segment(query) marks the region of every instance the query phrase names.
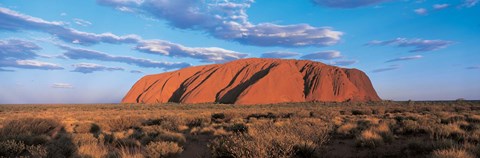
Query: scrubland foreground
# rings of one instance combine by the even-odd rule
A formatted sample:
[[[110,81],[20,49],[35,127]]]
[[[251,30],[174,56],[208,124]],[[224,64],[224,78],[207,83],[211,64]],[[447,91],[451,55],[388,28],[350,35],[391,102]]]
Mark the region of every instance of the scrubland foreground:
[[[156,105],[122,104],[70,105],[0,105],[0,157],[184,157],[250,157],[254,158],[273,157],[408,157],[469,158],[480,157],[480,102],[468,101],[436,102],[394,102],[384,101],[375,103],[298,103],[244,106],[215,104],[164,104]]]

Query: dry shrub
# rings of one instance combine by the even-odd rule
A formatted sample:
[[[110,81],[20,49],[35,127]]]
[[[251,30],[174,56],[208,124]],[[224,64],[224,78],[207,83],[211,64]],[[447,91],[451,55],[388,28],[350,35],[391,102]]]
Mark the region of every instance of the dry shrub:
[[[196,127],[203,127],[209,124],[210,122],[211,121],[205,118],[197,117],[198,118],[194,118],[190,120],[187,120],[187,126],[191,128]]]
[[[186,143],[186,139],[184,135],[181,133],[177,133],[168,131],[164,131],[160,133],[159,134],[156,138],[156,140],[166,141],[175,142],[182,145]]]
[[[32,146],[27,146],[27,150],[29,153],[33,158],[37,158],[46,157],[48,152],[46,148],[44,146],[38,145],[30,145]]]
[[[343,118],[341,117],[334,117],[332,121],[333,125],[338,126],[342,125],[343,121]]]
[[[6,122],[3,127],[0,131],[0,135],[5,136],[26,135],[38,135],[45,134],[50,135],[54,134],[61,128],[61,124],[60,123],[56,121],[51,119],[37,118],[23,118],[21,119],[15,120],[11,120]]]
[[[142,154],[142,150],[139,148],[124,147],[120,147],[120,150],[116,152],[111,152],[106,156],[109,157],[113,157],[118,158],[116,157],[127,158],[142,158],[146,157]]]
[[[75,153],[77,149],[77,147],[72,141],[72,139],[70,135],[66,134],[60,134],[55,138],[47,143],[46,146],[48,152],[47,157],[69,157],[74,156]]]
[[[343,125],[338,128],[337,128],[336,132],[343,135],[348,136],[353,136],[355,133],[355,129],[357,128],[357,124],[353,122],[349,122]]]
[[[109,152],[107,147],[101,144],[96,143],[92,143],[90,144],[84,144],[80,146],[79,145],[78,151],[77,151],[80,156],[87,157],[101,158],[106,156],[108,153]]]
[[[16,142],[20,145],[24,143],[23,150],[28,149],[27,152],[31,151],[30,155],[46,155],[46,157],[65,157],[73,156],[76,150],[76,146],[72,142],[70,135],[66,134],[62,129],[62,127],[59,122],[51,119],[33,118],[23,118],[25,119],[12,120],[8,121],[1,130],[1,133],[4,138],[14,138]],[[39,147],[28,147],[32,145],[42,145]]]
[[[298,155],[312,155],[321,148],[328,139],[328,133],[331,127],[318,119],[301,119],[299,120],[291,120],[285,123],[281,126],[275,125],[272,121],[254,124],[250,127],[247,133],[238,132],[232,135],[217,138],[212,141],[210,145],[213,157],[292,157]]]
[[[92,135],[94,134],[81,133],[83,134],[76,134],[72,135],[72,139],[73,143],[77,145],[77,146],[81,146],[85,144],[91,144],[100,142],[98,141],[99,140]]]
[[[99,128],[101,127],[96,124],[87,122],[82,122],[84,123],[79,123],[75,124],[74,128],[73,129],[74,133],[99,133],[101,129]]]
[[[462,130],[461,130],[459,126],[455,124],[451,124],[445,125],[439,124],[437,125],[430,125],[434,127],[434,128],[431,132],[431,138],[436,139],[441,139],[450,138],[458,140],[464,140],[465,136],[465,132]]]
[[[381,135],[371,129],[369,129],[361,132],[359,136],[358,134],[356,141],[358,146],[363,147],[375,148],[380,146],[384,144],[383,139]]]
[[[242,123],[236,123],[226,129],[229,131],[236,132],[248,132],[248,126],[246,124]]]
[[[475,155],[474,155],[463,149],[459,149],[453,148],[451,149],[449,149],[437,150],[432,153],[432,157],[435,158],[475,158]]]
[[[8,140],[4,141],[0,141],[0,157],[4,157],[2,156],[9,157],[14,157],[21,154],[26,148],[25,144],[23,142],[14,140]]]
[[[120,118],[108,120],[106,122],[111,132],[112,131],[123,131],[132,128],[141,126],[141,124],[143,121],[143,119],[142,118],[134,117],[120,117]]]
[[[195,135],[199,134],[208,135],[212,135],[215,131],[215,129],[213,127],[209,126],[207,127],[202,127],[204,128],[196,127],[192,128],[190,132],[190,134]]]
[[[146,150],[146,156],[152,158],[166,158],[175,157],[179,155],[183,150],[184,149],[177,144],[178,143],[172,142],[165,142],[161,141],[159,142],[155,142],[149,143],[146,147],[145,152]]]
[[[383,122],[371,128],[371,130],[381,135],[384,141],[388,143],[393,142],[394,138],[394,136],[390,129],[389,125],[386,123]]]
[[[118,139],[114,140],[113,144],[114,146],[119,148],[123,147],[130,148],[137,148],[141,146],[141,143],[137,140],[130,138],[125,138],[123,139]]]
[[[395,132],[400,134],[407,135],[417,135],[432,134],[434,131],[433,126],[437,124],[438,123],[433,123],[428,121],[422,120],[417,121],[408,119],[400,122],[400,124],[398,124],[398,127]]]
[[[369,109],[353,109],[355,110],[351,110],[351,114],[354,115],[371,115],[372,113],[373,112]]]
[[[480,115],[469,115],[466,120],[471,123],[480,123]]]
[[[231,134],[223,128],[218,128],[220,129],[216,129],[213,134],[215,136],[225,136]]]
[[[152,141],[169,141],[178,143],[183,145],[184,144],[186,143],[186,139],[184,135],[184,134],[171,131],[167,129],[164,129],[163,126],[161,126],[156,125],[156,126],[143,127],[145,134],[146,132],[145,137],[142,137],[142,144],[147,144],[151,142]]]
[[[465,119],[465,117],[464,116],[456,115],[457,116],[452,116],[448,118],[444,119],[441,119],[441,123],[446,124],[453,123],[461,121],[464,121]]]
[[[234,117],[235,119],[235,114],[233,113],[215,113],[211,115],[211,122],[216,123],[226,123],[230,122]]]
[[[177,117],[163,116],[165,117],[162,117],[154,119],[149,119],[143,122],[143,125],[146,126],[160,126],[161,128],[173,131],[181,131],[185,129],[186,128],[181,129],[181,126],[184,126],[185,122],[181,119]]]
[[[407,141],[407,145],[403,150],[402,148],[402,153],[404,153],[411,156],[425,155],[430,153],[435,150],[440,150],[452,148],[452,147],[457,146],[456,142],[449,139],[445,139],[433,141],[422,140],[418,139],[411,139]]]

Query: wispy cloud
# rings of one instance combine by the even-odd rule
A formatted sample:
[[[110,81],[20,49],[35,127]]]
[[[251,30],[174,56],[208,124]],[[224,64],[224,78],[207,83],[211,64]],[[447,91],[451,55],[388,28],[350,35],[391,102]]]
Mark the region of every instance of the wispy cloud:
[[[64,45],[59,45],[59,47],[65,50],[66,50],[66,52],[62,54],[70,59],[84,59],[104,61],[109,61],[116,62],[125,63],[142,67],[156,68],[160,68],[166,70],[174,69],[178,68],[182,68],[190,66],[190,64],[189,63],[181,62],[167,62],[155,61],[147,59],[138,58],[126,56],[118,56],[110,55],[106,53],[98,51],[86,49],[72,47]]]
[[[312,0],[315,4],[327,7],[338,8],[354,8],[372,5],[384,2],[391,1],[389,0]]]
[[[442,4],[434,4],[433,7],[434,9],[438,10],[447,8],[451,5],[449,4],[446,3]]]
[[[123,36],[119,36],[112,33],[106,33],[98,34],[86,32],[82,32],[68,27],[62,22],[53,22],[30,16],[18,13],[9,9],[0,7],[0,19],[7,19],[0,21],[0,30],[8,30],[12,31],[25,30],[34,30],[48,33],[68,43],[84,45],[89,45],[101,43],[110,43],[114,44],[125,43],[133,43],[138,45],[134,48],[139,51],[154,54],[158,54],[176,57],[188,57],[201,60],[203,62],[223,62],[243,58],[247,56],[247,54],[245,54],[217,47],[187,47],[183,45],[161,40],[144,40],[139,36],[134,34]],[[90,24],[87,20],[75,19],[80,25],[86,25]]]
[[[333,65],[342,66],[347,66],[352,65],[356,63],[358,63],[358,61],[356,60],[336,60],[338,61],[333,61],[332,63]]]
[[[131,70],[130,73],[140,74],[141,73],[145,73],[143,71],[137,70]]]
[[[373,46],[380,46],[391,45],[399,47],[413,47],[413,50],[410,50],[410,52],[422,52],[433,51],[445,48],[449,46],[455,42],[444,40],[434,40],[414,39],[400,38],[396,38],[396,39],[385,41],[377,41],[379,40],[372,41],[366,44],[366,45]]]
[[[14,70],[12,70],[0,68],[0,72],[14,72]]]
[[[316,60],[320,59],[323,60],[328,60],[333,59],[340,58],[342,57],[340,52],[338,51],[332,50],[328,50],[330,51],[324,51],[308,54],[301,57],[299,58],[303,59]]]
[[[473,7],[478,4],[479,0],[463,0],[463,3],[459,6],[462,7],[469,8]]]
[[[48,21],[38,18],[22,14],[12,10],[5,8],[0,7],[0,19],[2,19],[0,22],[0,30],[18,31],[21,30],[31,30],[43,32],[48,33],[66,42],[71,43],[73,42],[84,45],[88,45],[100,43],[135,43],[139,41],[140,37],[136,35],[117,36],[111,33],[106,33],[98,34],[79,31],[68,27],[62,22]]]
[[[77,18],[73,19],[74,23],[81,26],[85,26],[84,27],[92,25],[93,24],[89,21]]]
[[[209,34],[214,37],[230,41],[235,41],[245,45],[268,46],[295,47],[314,46],[328,46],[333,45],[339,42],[343,33],[339,31],[336,31],[329,27],[316,27],[306,24],[284,25],[279,25],[271,23],[266,23],[254,24],[248,20],[247,10],[253,2],[252,0],[247,0],[236,2],[225,1],[223,2],[182,0],[168,1],[144,0],[140,1],[120,0],[97,0],[98,3],[107,6],[113,7],[120,10],[126,10],[130,12],[149,15],[155,18],[168,21],[171,26],[182,29],[188,29],[201,30]]]
[[[373,73],[377,73],[382,72],[395,70],[400,68],[400,66],[398,65],[390,65],[389,67],[381,68],[372,70]]]
[[[8,40],[0,40],[0,67],[10,67],[26,69],[54,70],[60,70],[64,68],[57,64],[40,61],[32,60],[40,56],[36,52],[42,48],[29,41],[14,39],[10,39]],[[9,71],[14,71],[12,70],[6,70]]]
[[[428,13],[427,9],[423,8],[417,8],[419,9],[415,9],[414,12],[417,14],[422,15],[426,15]]]
[[[480,69],[480,66],[469,66],[467,67],[466,68],[466,69],[473,70],[475,70]]]
[[[54,83],[50,86],[53,88],[68,89],[72,89],[73,87],[73,85],[66,83]]]
[[[175,57],[188,57],[196,59],[200,59],[201,62],[213,62],[220,63],[224,62],[243,58],[247,56],[247,54],[237,52],[216,47],[186,47],[182,45],[177,44],[166,41],[156,40],[149,40],[147,41],[143,41],[138,44],[135,48],[137,50],[146,53],[161,55]]]
[[[80,63],[78,64],[74,64],[72,65],[74,68],[75,69],[70,72],[78,72],[88,74],[86,73],[91,73],[97,71],[124,71],[124,69],[120,67],[109,67],[97,64],[91,63]]]
[[[63,70],[64,68],[57,64],[47,62],[32,60],[17,60],[14,67],[20,68],[31,69],[35,69],[52,70]]]
[[[264,53],[260,56],[263,58],[287,58],[294,57],[300,55],[299,53],[294,52],[278,51],[273,51],[275,52],[270,52]]]
[[[414,55],[416,56],[412,56],[402,57],[396,58],[389,60],[385,61],[388,62],[393,62],[402,61],[411,60],[415,60],[423,58],[423,56],[419,55]]]

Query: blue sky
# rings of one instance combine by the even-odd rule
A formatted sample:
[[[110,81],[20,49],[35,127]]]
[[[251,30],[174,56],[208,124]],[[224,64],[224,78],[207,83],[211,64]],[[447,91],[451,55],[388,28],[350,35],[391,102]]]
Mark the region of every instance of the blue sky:
[[[213,1],[181,0],[95,0],[74,1],[52,0],[33,1],[27,0],[1,0],[0,8],[0,103],[117,103],[138,79],[147,74],[154,74],[191,66],[226,62],[243,58],[257,57],[303,59],[318,61],[337,66],[360,69],[368,74],[381,99],[404,100],[450,100],[459,98],[480,99],[480,26],[480,5],[477,0],[287,0],[278,1],[264,0]]]

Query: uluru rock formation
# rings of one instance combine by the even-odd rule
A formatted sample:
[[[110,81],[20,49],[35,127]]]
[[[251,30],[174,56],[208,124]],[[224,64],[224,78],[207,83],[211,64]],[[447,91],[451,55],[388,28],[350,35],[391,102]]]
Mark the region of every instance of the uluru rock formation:
[[[366,74],[357,69],[349,69],[332,66],[317,62],[305,60],[269,59],[261,58],[251,58],[232,61],[224,64],[218,64],[190,67],[175,71],[152,75],[148,75],[140,79],[131,89],[123,99],[121,103],[164,103],[168,102],[191,103],[263,104],[289,102],[309,102],[313,101],[330,102],[355,101],[379,101],[379,98]]]

